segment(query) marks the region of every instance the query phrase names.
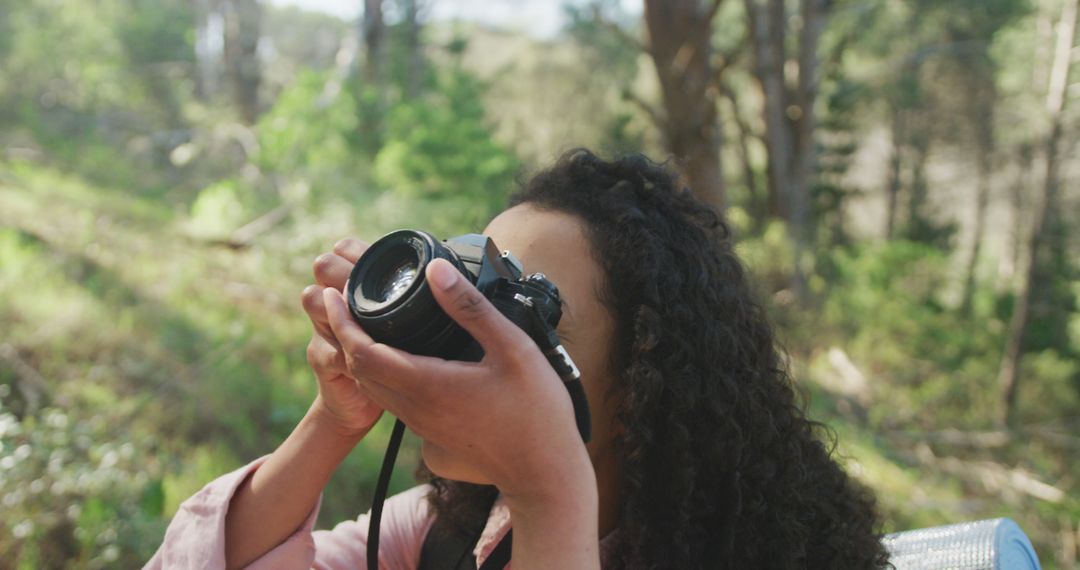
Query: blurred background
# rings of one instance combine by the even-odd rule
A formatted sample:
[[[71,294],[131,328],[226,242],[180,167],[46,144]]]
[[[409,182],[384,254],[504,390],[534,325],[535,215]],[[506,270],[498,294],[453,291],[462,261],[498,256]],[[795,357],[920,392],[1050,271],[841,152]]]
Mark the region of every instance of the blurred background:
[[[1076,568],[1080,520],[1080,155],[1080,48],[1076,36],[1077,0],[348,0],[0,0],[0,568],[134,568],[149,559],[179,503],[214,478],[274,449],[303,415],[316,390],[304,357],[310,327],[298,302],[314,257],[345,235],[371,240],[396,227],[419,227],[443,236],[480,230],[521,178],[578,144],[609,153],[642,151],[677,166],[701,198],[724,210],[778,328],[812,415],[836,430],[842,460],[854,475],[877,490],[889,531],[999,516],[1013,517],[1028,532],[1047,568]],[[347,459],[327,490],[319,525],[325,528],[367,509],[389,429],[384,423]],[[395,489],[411,486],[416,442],[396,470]]]

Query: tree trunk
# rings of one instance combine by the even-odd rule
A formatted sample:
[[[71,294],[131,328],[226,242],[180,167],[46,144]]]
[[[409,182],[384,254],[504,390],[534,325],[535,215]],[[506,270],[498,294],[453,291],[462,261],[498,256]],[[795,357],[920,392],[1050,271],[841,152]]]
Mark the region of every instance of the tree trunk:
[[[1063,8],[1061,19],[1058,25],[1058,37],[1049,79],[1047,109],[1051,125],[1051,130],[1046,140],[1044,153],[1045,169],[1042,199],[1035,216],[1028,243],[1027,262],[1024,281],[1018,294],[1011,319],[1004,353],[997,380],[1002,388],[1003,410],[1000,420],[1004,425],[1012,427],[1016,419],[1016,404],[1019,381],[1019,371],[1023,355],[1023,345],[1030,319],[1031,295],[1038,270],[1038,256],[1048,215],[1057,207],[1060,144],[1063,130],[1063,120],[1072,47],[1076,31],[1079,0],[1068,0]]]
[[[1007,262],[1007,269],[1002,272],[1002,285],[1007,289],[1013,289],[1015,285],[1016,275],[1020,270],[1024,245],[1024,210],[1026,202],[1025,191],[1034,185],[1033,177],[1034,167],[1034,153],[1031,145],[1026,143],[1019,148],[1019,159],[1017,175],[1012,185],[1010,195],[1012,228],[1011,232],[1010,255]]]
[[[889,176],[887,189],[886,226],[885,236],[887,240],[892,240],[896,233],[897,209],[899,192],[902,184],[902,169],[903,165],[902,156],[904,141],[904,111],[896,104],[891,105],[892,115],[891,134],[892,154],[890,160]]]
[[[407,99],[414,99],[421,94],[425,67],[420,36],[421,32],[420,12],[421,8],[421,0],[403,0],[405,17],[407,60],[405,95]]]
[[[995,135],[993,126],[994,112],[993,106],[996,96],[991,76],[989,84],[978,84],[972,102],[975,111],[972,117],[974,123],[976,136],[976,149],[977,179],[974,234],[967,264],[961,306],[961,314],[970,318],[972,311],[972,305],[976,283],[976,274],[978,259],[980,255],[990,194],[992,170],[992,160],[996,145],[994,139]]]
[[[260,68],[257,51],[260,34],[260,9],[257,0],[227,0],[225,12],[225,52],[226,66],[233,94],[234,101],[244,123],[249,125],[254,124],[258,117],[258,91],[260,80]]]
[[[383,41],[385,34],[385,25],[383,17],[383,0],[365,0],[365,11],[361,19],[362,35],[366,49],[364,64],[364,76],[367,84],[381,90],[382,84],[381,80],[382,76],[381,64],[382,60]]]
[[[790,206],[789,231],[792,237],[795,261],[793,280],[793,289],[799,299],[805,301],[808,295],[804,266],[807,252],[813,252],[814,232],[812,228],[810,194],[816,180],[817,158],[815,135],[816,125],[815,105],[819,88],[818,70],[819,66],[818,47],[826,19],[826,0],[802,0],[802,28],[799,39],[797,92],[795,98],[797,106],[795,125],[795,151],[793,159],[789,201]]]
[[[815,136],[816,124],[815,105],[818,93],[819,43],[826,19],[828,0],[801,0],[801,24],[797,50],[790,62],[785,43],[789,18],[784,0],[744,0],[755,58],[754,73],[764,98],[764,118],[768,159],[770,214],[787,221],[795,260],[791,287],[799,301],[805,301],[808,295],[804,265],[806,253],[813,251],[814,233],[811,228],[812,216],[810,194],[816,174],[816,155]],[[798,78],[787,78],[786,69],[788,63],[796,63]],[[788,88],[789,83],[795,86],[793,93]]]
[[[355,82],[356,96],[359,106],[359,135],[363,148],[370,156],[374,156],[382,146],[383,136],[383,118],[385,106],[385,89],[382,65],[383,57],[383,41],[385,34],[385,25],[383,17],[383,0],[364,0],[365,10],[357,28],[361,40],[359,44],[365,47],[358,76],[359,80]]]
[[[220,48],[224,32],[222,9],[219,0],[197,0],[194,5],[195,27],[194,57],[195,63],[195,96],[202,101],[212,100],[220,92],[221,62],[222,55]]]
[[[714,86],[715,72],[711,64],[711,21],[715,8],[706,7],[700,0],[645,0],[645,18],[650,40],[650,53],[657,71],[665,109],[664,138],[669,151],[679,160],[686,182],[699,198],[721,211],[727,206],[720,156],[722,136],[717,119],[717,90]]]
[[[911,162],[910,188],[908,193],[907,220],[906,228],[907,238],[916,241],[924,241],[928,238],[927,233],[930,225],[925,211],[925,207],[928,194],[928,182],[926,178],[926,164],[929,157],[931,142],[929,137],[924,131],[914,134],[910,143],[912,147],[913,155]]]
[[[762,196],[757,184],[756,175],[751,161],[750,148],[750,141],[753,137],[752,129],[742,114],[735,93],[726,82],[719,82],[720,89],[724,97],[729,101],[732,118],[738,129],[738,145],[737,149],[742,171],[742,176],[748,192],[749,206],[750,213],[757,231],[763,230],[768,214],[767,198]]]
[[[757,0],[744,0],[754,57],[753,73],[762,92],[764,103],[765,140],[768,158],[768,200],[770,216],[786,220],[788,216],[787,197],[790,191],[790,166],[794,152],[786,117],[787,99],[783,70],[784,56],[784,6],[782,0],[767,0],[768,6],[762,4]]]

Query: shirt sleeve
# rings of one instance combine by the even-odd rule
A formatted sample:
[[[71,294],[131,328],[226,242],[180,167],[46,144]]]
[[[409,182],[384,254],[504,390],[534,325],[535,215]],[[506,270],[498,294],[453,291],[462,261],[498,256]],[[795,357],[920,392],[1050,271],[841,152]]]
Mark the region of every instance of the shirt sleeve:
[[[143,570],[225,569],[225,519],[230,501],[237,489],[268,457],[263,457],[213,481],[181,505],[166,531],[164,541]],[[313,531],[322,497],[299,529],[280,544],[246,567],[250,570],[300,570],[312,568],[319,570],[366,569],[368,513],[355,520],[344,522],[327,531]],[[384,507],[380,546],[380,566],[387,569],[413,569],[417,567],[423,542],[432,522],[426,496],[427,486],[420,486],[388,499]]]
[[[416,487],[387,499],[383,510],[379,549],[380,567],[393,570],[415,570],[418,566],[423,543],[433,521],[426,496],[430,487],[425,485]],[[329,531],[314,531],[313,536],[316,547],[316,553],[313,567],[317,570],[367,569],[366,559],[370,511],[353,521],[342,522]]]

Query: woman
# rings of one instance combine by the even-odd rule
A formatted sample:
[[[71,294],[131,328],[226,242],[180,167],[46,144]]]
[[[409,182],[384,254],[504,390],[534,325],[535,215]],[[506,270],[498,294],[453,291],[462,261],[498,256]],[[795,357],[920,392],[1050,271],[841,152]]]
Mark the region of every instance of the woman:
[[[317,284],[306,289],[302,299],[316,331],[307,352],[321,389],[307,416],[275,453],[213,483],[183,505],[150,566],[363,567],[367,517],[311,534],[319,494],[332,472],[385,409],[404,420],[421,438],[431,483],[389,499],[384,516],[379,560],[387,568],[416,568],[432,543],[461,542],[481,565],[513,523],[513,568],[877,568],[886,566],[871,494],[846,476],[799,407],[769,324],[732,249],[728,229],[713,211],[678,187],[673,173],[639,155],[607,162],[584,150],[574,150],[527,183],[484,231],[500,248],[512,250],[530,272],[543,272],[559,286],[565,305],[558,333],[582,372],[593,414],[593,440],[582,445],[565,390],[534,344],[445,263],[430,263],[426,276],[443,308],[486,348],[484,361],[470,364],[413,356],[373,342],[350,318],[340,294],[350,267],[366,246],[348,239],[315,262]]]

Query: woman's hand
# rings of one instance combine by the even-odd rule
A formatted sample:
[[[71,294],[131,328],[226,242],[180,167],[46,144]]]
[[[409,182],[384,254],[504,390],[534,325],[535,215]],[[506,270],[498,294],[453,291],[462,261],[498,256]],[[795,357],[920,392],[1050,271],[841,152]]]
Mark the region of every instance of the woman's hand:
[[[306,288],[302,296],[303,305],[313,324],[314,330],[306,355],[319,383],[319,394],[305,416],[285,441],[239,487],[230,502],[225,522],[225,557],[228,569],[244,567],[281,543],[301,525],[311,512],[333,472],[382,414],[382,409],[362,392],[353,373],[347,371],[341,346],[330,328],[323,296],[325,290],[340,295],[355,262],[368,246],[360,241],[345,239],[335,245],[333,253],[322,254],[313,264],[316,283]]]
[[[403,421],[424,440],[424,457],[430,469],[441,477],[478,483],[495,484],[506,497],[544,495],[567,491],[570,480],[589,483],[595,490],[595,475],[575,423],[570,398],[561,380],[527,334],[507,319],[450,264],[437,259],[428,265],[426,276],[436,299],[447,313],[479,342],[486,354],[479,364],[413,355],[374,341],[352,320],[342,295],[331,289],[324,290],[324,305],[332,334],[339,340],[347,375],[357,379],[359,390]]]
[[[576,426],[570,398],[561,381],[528,335],[498,312],[492,304],[448,262],[436,260],[428,264],[426,277],[442,309],[478,341],[486,354],[478,364],[413,355],[374,341],[352,320],[342,295],[330,288],[322,291],[329,325],[343,352],[347,373],[357,379],[359,390],[402,420],[424,440],[423,457],[431,471],[444,478],[497,485],[509,508],[514,527],[513,557],[515,569],[568,568],[599,569],[598,540],[598,500],[595,473]]]
[[[302,304],[312,323],[314,330],[307,349],[307,360],[315,374],[319,387],[319,395],[313,407],[313,413],[321,414],[325,421],[336,428],[342,435],[360,437],[379,419],[382,409],[365,395],[358,385],[355,374],[349,372],[341,346],[330,327],[323,295],[323,291],[333,291],[340,297],[354,264],[367,248],[369,244],[353,239],[343,239],[334,246],[333,252],[320,255],[313,264],[313,271],[317,283],[309,286],[302,293]]]

